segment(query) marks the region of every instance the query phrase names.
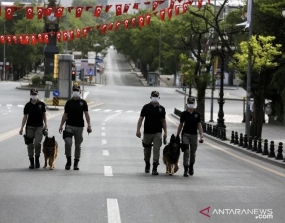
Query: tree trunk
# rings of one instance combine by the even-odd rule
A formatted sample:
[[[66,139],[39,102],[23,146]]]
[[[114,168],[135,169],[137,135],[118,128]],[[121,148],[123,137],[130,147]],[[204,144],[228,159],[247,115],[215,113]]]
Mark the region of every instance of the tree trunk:
[[[261,137],[262,137],[262,128],[264,121],[264,105],[265,101],[264,98],[264,94],[260,92],[259,95],[254,96],[254,104],[253,115],[251,124],[250,129],[250,135],[253,137],[257,136],[258,138]]]
[[[147,65],[145,63],[141,62],[141,71],[143,75],[143,76],[146,80],[147,76]]]
[[[197,111],[200,113],[201,117],[201,122],[205,122],[205,94],[206,88],[198,88],[197,91]]]

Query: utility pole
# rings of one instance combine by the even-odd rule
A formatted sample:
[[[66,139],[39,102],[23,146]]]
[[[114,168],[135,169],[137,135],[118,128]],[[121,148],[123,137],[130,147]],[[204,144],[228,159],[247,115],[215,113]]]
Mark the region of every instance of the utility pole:
[[[6,57],[5,59],[6,55],[6,41],[4,41],[3,50],[3,71],[2,80],[6,80]],[[6,19],[4,19],[4,35],[5,37],[6,29]]]
[[[252,64],[252,51],[250,48],[248,51],[248,62],[247,77],[247,81],[246,106],[246,119],[245,134],[246,132],[248,139],[250,135],[250,105],[251,87],[251,82]],[[253,6],[253,0],[249,0],[248,3],[248,13],[247,22],[249,22],[249,42],[251,39],[253,30],[252,29],[252,24]]]

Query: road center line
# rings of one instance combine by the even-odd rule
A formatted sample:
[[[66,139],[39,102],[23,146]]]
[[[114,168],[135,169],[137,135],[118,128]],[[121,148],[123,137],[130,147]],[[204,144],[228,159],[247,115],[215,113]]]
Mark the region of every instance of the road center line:
[[[101,136],[105,136],[106,135],[104,131],[103,133],[102,131]]]
[[[102,130],[105,130],[105,127],[102,127]]]
[[[113,176],[112,169],[112,167],[110,166],[104,166],[104,175],[107,176]]]
[[[19,128],[11,130],[7,132],[0,134],[0,142],[5,140],[18,134],[19,134],[20,126]],[[47,120],[49,120],[63,113],[57,113],[49,116],[47,116]]]
[[[113,199],[109,198],[107,200],[107,205],[108,219],[108,223],[121,223],[120,214],[118,203],[117,199]]]
[[[107,140],[102,140],[102,144],[107,144]]]
[[[103,152],[103,156],[109,156],[109,154],[108,150],[102,150]]]

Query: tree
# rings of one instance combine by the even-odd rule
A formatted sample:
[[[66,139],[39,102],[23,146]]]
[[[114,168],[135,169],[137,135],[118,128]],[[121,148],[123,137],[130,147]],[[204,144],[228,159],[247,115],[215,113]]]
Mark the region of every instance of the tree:
[[[253,136],[261,137],[262,133],[262,129],[264,118],[264,113],[265,95],[266,91],[270,86],[273,74],[276,67],[278,67],[277,58],[282,54],[280,50],[282,45],[278,44],[274,44],[275,36],[254,36],[248,41],[244,41],[240,43],[240,48],[241,52],[237,52],[234,56],[236,60],[235,64],[241,74],[240,78],[246,82],[247,76],[248,52],[251,51],[252,57],[252,77],[251,75],[252,82],[251,91],[254,102],[253,120],[251,123],[250,131],[250,135]]]

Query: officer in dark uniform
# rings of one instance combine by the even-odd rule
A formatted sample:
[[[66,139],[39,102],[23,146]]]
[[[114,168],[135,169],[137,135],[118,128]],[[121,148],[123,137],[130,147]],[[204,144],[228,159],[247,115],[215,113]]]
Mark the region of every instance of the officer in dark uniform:
[[[46,104],[38,99],[38,89],[30,89],[30,101],[25,105],[24,110],[24,115],[22,121],[21,128],[18,134],[22,135],[24,126],[26,125],[25,134],[25,143],[27,146],[30,163],[29,169],[40,168],[40,163],[39,159],[41,151],[41,145],[43,134],[43,130],[47,130],[46,108]],[[45,125],[43,127],[43,121]],[[35,159],[33,158],[35,153]]]
[[[140,128],[145,117],[144,126],[143,144],[144,150],[144,159],[146,164],[145,168],[145,172],[149,174],[150,168],[150,162],[152,145],[153,143],[153,164],[152,175],[158,175],[157,168],[159,164],[160,150],[162,143],[162,128],[164,131],[163,137],[166,138],[167,136],[167,127],[165,117],[166,113],[164,107],[159,104],[159,92],[155,91],[151,91],[151,102],[143,106],[140,115],[137,125],[137,129],[136,136],[140,138],[141,136]]]
[[[88,106],[86,101],[80,98],[81,91],[79,85],[73,85],[73,91],[72,98],[67,101],[64,108],[64,112],[61,123],[59,129],[59,134],[63,131],[63,138],[65,142],[65,153],[67,161],[65,168],[66,170],[70,170],[71,165],[71,161],[72,153],[71,155],[72,145],[72,137],[74,136],[75,145],[74,166],[74,170],[79,170],[78,163],[80,159],[81,153],[81,144],[83,141],[83,135],[84,123],[83,114],[84,114],[88,126],[87,131],[88,133],[92,132],[89,113],[88,112]],[[66,121],[65,130],[63,130],[63,126]]]
[[[194,97],[188,97],[187,102],[187,109],[181,113],[180,119],[180,123],[178,127],[177,134],[177,136],[179,136],[182,129],[182,150],[184,153],[183,157],[184,173],[184,177],[188,177],[188,170],[190,175],[194,175],[194,170],[193,166],[195,162],[195,158],[196,154],[198,138],[197,131],[198,129],[200,136],[200,142],[203,142],[204,138],[203,137],[203,130],[202,128],[200,114],[195,110],[196,106],[195,99]],[[189,161],[189,157],[190,159],[190,164]],[[190,149],[189,151],[189,147],[190,145]]]

